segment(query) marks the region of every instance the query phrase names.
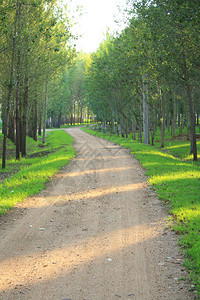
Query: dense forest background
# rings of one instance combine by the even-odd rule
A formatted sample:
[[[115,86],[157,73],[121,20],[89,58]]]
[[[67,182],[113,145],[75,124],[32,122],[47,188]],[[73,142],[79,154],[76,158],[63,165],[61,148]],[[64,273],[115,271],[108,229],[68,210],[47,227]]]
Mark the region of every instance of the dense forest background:
[[[156,131],[159,127],[161,135],[161,147],[164,147],[165,128],[171,131],[171,136],[175,137],[175,130],[178,126],[180,136],[185,126],[187,127],[187,135],[191,145],[190,150],[195,161],[197,160],[196,132],[199,125],[200,103],[199,95],[200,59],[200,5],[198,0],[177,0],[127,1],[127,26],[121,33],[108,33],[96,52],[91,54],[77,53],[74,44],[74,38],[71,33],[72,24],[68,15],[67,8],[53,0],[12,0],[1,3],[0,18],[1,41],[0,54],[0,98],[3,140],[2,168],[6,166],[6,141],[8,137],[16,144],[16,159],[26,155],[26,135],[36,140],[37,134],[42,135],[45,143],[45,126],[59,127],[65,123],[80,123],[94,115],[96,120],[101,122],[101,130],[109,130],[126,138],[131,131],[133,139],[137,136],[139,141],[153,144]]]

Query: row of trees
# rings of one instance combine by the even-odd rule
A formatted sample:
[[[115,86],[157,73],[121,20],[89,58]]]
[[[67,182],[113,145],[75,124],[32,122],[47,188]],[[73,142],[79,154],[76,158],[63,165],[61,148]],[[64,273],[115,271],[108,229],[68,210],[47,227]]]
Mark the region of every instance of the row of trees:
[[[0,29],[1,33],[0,40],[1,44],[0,51],[0,102],[2,115],[4,140],[3,144],[2,167],[5,168],[6,162],[6,141],[8,136],[16,145],[16,159],[26,155],[26,133],[35,140],[37,139],[37,128],[41,136],[41,129],[43,126],[43,143],[45,140],[45,132],[49,84],[62,74],[67,65],[71,63],[75,53],[74,49],[70,44],[72,36],[70,31],[71,25],[67,15],[66,7],[57,5],[57,0],[10,0],[2,2],[0,12]]]
[[[51,119],[51,126],[55,127],[59,127],[63,123],[73,124],[78,123],[83,123],[85,119],[88,121],[92,116],[88,107],[87,99],[85,98],[84,89],[84,80],[85,74],[87,67],[90,63],[90,55],[83,53],[79,53],[74,60],[72,65],[65,69],[65,70],[56,80],[52,81],[49,87],[49,103],[47,112],[48,120],[49,122]]]
[[[84,90],[85,96],[97,118],[103,122],[110,122],[113,132],[117,132],[127,136],[131,127],[134,139],[137,128],[139,141],[142,141],[142,131],[144,131],[144,142],[148,144],[151,139],[154,143],[155,130],[159,124],[161,135],[161,147],[164,147],[165,126],[169,128],[174,138],[177,118],[181,133],[185,124],[188,128],[188,135],[191,142],[191,150],[194,160],[197,160],[197,151],[195,126],[198,122],[200,113],[199,84],[200,70],[199,65],[200,57],[200,6],[199,1],[157,0],[147,1],[143,0],[135,5],[135,1],[129,1],[129,8],[131,16],[129,24],[122,33],[114,36],[108,35],[97,51],[91,55],[91,64],[85,73],[84,84]]]
[[[63,120],[74,124],[76,115],[81,122],[85,113],[88,117],[92,111],[103,124],[110,123],[112,132],[127,136],[130,129],[135,139],[137,130],[139,142],[144,138],[144,143],[154,143],[156,129],[159,125],[161,136],[161,147],[164,147],[164,138],[166,125],[174,138],[177,120],[181,135],[184,126],[187,126],[194,160],[197,160],[197,154],[195,124],[199,124],[200,104],[199,93],[200,20],[200,5],[198,0],[189,1],[169,0],[136,1],[128,0],[128,8],[130,17],[128,25],[121,33],[113,35],[108,34],[96,52],[90,55],[81,53],[74,60],[74,49],[70,47],[70,22],[60,7],[56,5],[56,0],[11,0],[3,3],[0,13],[1,46],[0,51],[0,95],[2,111],[4,139],[3,156],[3,167],[5,167],[6,139],[8,135],[16,144],[16,158],[26,155],[26,132],[36,140],[38,127],[40,135],[43,121],[43,142],[45,138],[46,118],[51,119],[52,124],[59,127]]]

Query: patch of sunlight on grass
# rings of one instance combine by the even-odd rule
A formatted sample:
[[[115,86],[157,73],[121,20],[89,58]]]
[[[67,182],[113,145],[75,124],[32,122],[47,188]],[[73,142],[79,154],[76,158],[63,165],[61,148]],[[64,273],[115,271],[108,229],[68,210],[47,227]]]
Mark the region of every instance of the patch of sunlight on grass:
[[[171,172],[167,174],[160,176],[161,175],[156,176],[152,176],[149,180],[149,183],[152,184],[159,184],[163,182],[170,181],[174,180],[173,181],[181,179],[189,179],[200,178],[200,171],[181,171],[183,172],[171,173]]]
[[[57,144],[58,150],[46,156],[31,158],[23,158],[23,162],[20,166],[20,170],[15,174],[9,177],[0,184],[0,215],[5,213],[9,209],[18,202],[25,200],[26,197],[36,194],[41,191],[44,187],[44,183],[48,181],[50,177],[57,173],[61,167],[65,165],[75,156],[75,152],[72,147],[73,139],[66,132],[62,131],[55,132],[57,133],[53,132],[49,135],[50,141],[47,137],[48,144],[49,142],[49,147],[54,147],[55,151]],[[60,146],[65,143],[65,146],[62,147]],[[56,141],[59,139],[59,142]]]
[[[167,149],[171,149],[178,148],[187,147],[191,145],[189,143],[183,144],[179,145],[181,144],[175,144],[177,145],[170,146],[170,142],[169,145],[164,148]]]

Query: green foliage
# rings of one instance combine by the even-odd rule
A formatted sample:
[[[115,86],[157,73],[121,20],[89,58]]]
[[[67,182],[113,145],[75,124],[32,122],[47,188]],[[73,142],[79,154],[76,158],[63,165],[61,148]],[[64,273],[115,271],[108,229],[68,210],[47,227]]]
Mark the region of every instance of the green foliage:
[[[131,154],[135,156],[146,170],[146,173],[149,177],[148,182],[156,192],[159,198],[168,206],[171,216],[173,228],[180,237],[180,244],[185,250],[187,268],[191,271],[191,277],[196,285],[200,295],[200,283],[199,279],[200,273],[200,204],[200,195],[199,191],[200,181],[200,171],[199,166],[193,163],[184,162],[180,159],[151,146],[142,144],[131,140],[132,139],[124,139],[115,135],[113,135],[98,133],[89,129],[82,129],[85,131],[96,136],[107,139],[113,142],[121,145],[126,148],[130,148]],[[182,148],[182,143],[176,141],[175,143],[178,147]]]
[[[36,194],[45,188],[45,184],[53,175],[57,173],[62,166],[64,166],[74,157],[75,153],[72,147],[73,139],[66,132],[62,131],[54,131],[50,133],[49,132],[46,141],[46,143],[42,149],[41,144],[37,143],[30,139],[29,142],[29,146],[31,150],[26,158],[21,159],[21,161],[10,160],[6,169],[5,172],[12,172],[17,169],[18,172],[9,177],[0,184],[0,215],[5,213],[17,203],[24,200],[28,197]],[[43,155],[44,151],[49,152],[49,155]],[[40,155],[38,157],[38,151]]]

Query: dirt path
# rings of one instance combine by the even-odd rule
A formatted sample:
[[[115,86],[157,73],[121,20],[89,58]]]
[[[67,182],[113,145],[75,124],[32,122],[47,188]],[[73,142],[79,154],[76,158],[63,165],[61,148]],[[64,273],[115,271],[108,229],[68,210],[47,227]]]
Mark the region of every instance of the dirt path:
[[[31,198],[26,202],[17,206],[15,210],[0,219],[0,299],[7,300],[25,299],[30,300],[112,300],[119,299],[154,300],[158,299],[179,300],[193,299],[193,295],[188,291],[188,287],[185,282],[177,279],[185,276],[185,272],[182,266],[182,259],[176,245],[176,238],[172,232],[166,228],[166,214],[160,202],[146,184],[146,178],[142,169],[137,161],[127,151],[116,145],[89,135],[78,129],[71,129],[66,131],[74,137],[77,157],[54,178],[45,191],[36,197]]]

